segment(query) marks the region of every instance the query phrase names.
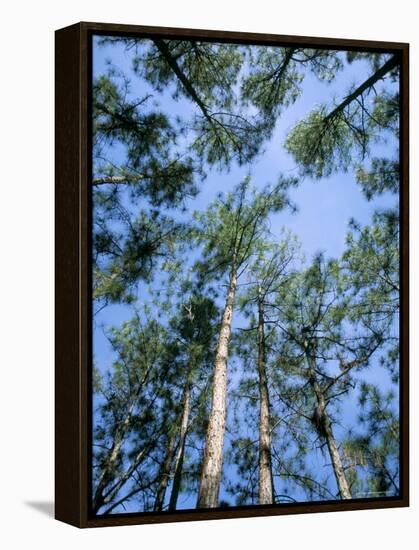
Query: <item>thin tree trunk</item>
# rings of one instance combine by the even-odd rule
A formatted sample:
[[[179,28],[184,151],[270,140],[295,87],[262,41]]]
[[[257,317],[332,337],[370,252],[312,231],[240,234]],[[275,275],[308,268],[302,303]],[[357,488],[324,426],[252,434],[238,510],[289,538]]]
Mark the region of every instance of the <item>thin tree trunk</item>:
[[[227,294],[217,346],[215,359],[211,409],[208,422],[199,491],[197,506],[201,508],[217,507],[221,480],[226,414],[227,368],[228,351],[231,332],[231,326],[235,295],[237,284],[237,269],[233,260]]]
[[[318,405],[317,416],[321,424],[321,429],[326,441],[333,469],[340,495],[342,499],[350,499],[352,498],[348,482],[345,473],[342,461],[333,431],[331,423],[326,408],[326,403],[324,394],[317,380],[314,368],[312,357],[307,356],[309,367],[309,381],[315,393]]]
[[[343,465],[333,432],[329,417],[325,412],[325,424],[326,440],[334,471],[335,476],[339,490],[340,495],[342,499],[350,499],[352,498],[348,482],[347,481]]]
[[[183,402],[183,407],[178,448],[174,468],[173,482],[169,505],[169,511],[176,510],[177,502],[180,488],[183,464],[186,437],[188,428],[190,411],[190,379],[185,389],[186,389]]]
[[[397,55],[393,55],[387,62],[370,77],[366,80],[357,88],[350,94],[336,107],[325,117],[325,121],[333,119],[336,115],[344,110],[349,104],[360,96],[364,92],[375,84],[398,65],[399,61],[399,57]]]
[[[158,39],[154,39],[153,42],[172,70],[182,84],[184,88],[200,109],[203,115],[213,127],[214,122],[206,106],[200,98],[192,83],[180,68],[175,57],[171,53],[169,48],[164,40]]]
[[[155,501],[154,508],[155,511],[161,511],[163,508],[166,491],[169,479],[171,475],[171,471],[176,447],[177,433],[177,429],[175,429],[172,435],[169,439],[165,455],[160,474],[160,480]]]
[[[175,484],[177,470],[179,469],[179,451],[184,445],[189,418],[190,410],[190,390],[192,371],[192,362],[190,358],[188,368],[181,400],[181,408],[178,415],[174,432],[171,438],[170,438],[162,468],[159,487],[157,493],[154,509],[156,511],[162,511],[163,505],[169,480],[172,476]],[[173,462],[175,457],[176,447],[176,443],[179,436],[178,449],[174,466],[173,468]],[[173,493],[173,488],[172,491],[170,501],[172,503]],[[180,474],[178,473],[179,480],[177,482],[180,486]]]
[[[272,469],[271,444],[271,426],[270,413],[269,394],[266,370],[266,352],[264,326],[264,314],[263,299],[258,288],[258,362],[260,419],[259,428],[259,504],[272,504],[274,500],[274,493]]]

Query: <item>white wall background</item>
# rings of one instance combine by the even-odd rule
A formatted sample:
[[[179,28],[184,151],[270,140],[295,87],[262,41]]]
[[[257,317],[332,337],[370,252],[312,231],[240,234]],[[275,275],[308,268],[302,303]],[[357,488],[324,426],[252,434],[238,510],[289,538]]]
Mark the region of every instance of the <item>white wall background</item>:
[[[270,0],[166,0],[112,0],[28,1],[3,2],[0,57],[1,93],[0,130],[2,164],[0,180],[1,295],[0,308],[0,389],[0,544],[5,548],[115,549],[146,548],[162,549],[217,548],[258,549],[263,547],[321,550],[416,548],[419,518],[418,489],[418,467],[419,457],[417,435],[419,399],[412,399],[412,508],[267,518],[125,527],[81,531],[52,520],[53,478],[53,152],[54,30],[81,20],[91,21],[230,30],[269,33],[411,42],[411,115],[412,301],[412,389],[417,398],[418,376],[414,367],[418,356],[418,313],[415,307],[418,301],[419,258],[417,251],[419,224],[416,217],[419,195],[416,185],[419,161],[415,153],[418,149],[419,106],[418,102],[419,40],[415,3],[408,0],[345,0]]]

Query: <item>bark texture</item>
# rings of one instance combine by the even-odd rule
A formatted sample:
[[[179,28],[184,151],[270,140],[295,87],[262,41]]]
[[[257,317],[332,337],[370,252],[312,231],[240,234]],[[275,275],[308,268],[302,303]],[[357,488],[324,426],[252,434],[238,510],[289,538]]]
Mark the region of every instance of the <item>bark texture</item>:
[[[259,427],[259,504],[272,504],[274,501],[274,494],[272,468],[271,445],[271,428],[270,411],[269,394],[266,370],[266,351],[264,327],[264,314],[263,299],[260,294],[259,289],[258,306],[258,361],[259,395],[260,416]]]
[[[227,361],[235,294],[237,285],[237,271],[234,265],[231,271],[225,306],[216,350],[211,408],[208,423],[197,505],[200,508],[209,508],[218,506],[222,467],[226,413],[227,373]]]

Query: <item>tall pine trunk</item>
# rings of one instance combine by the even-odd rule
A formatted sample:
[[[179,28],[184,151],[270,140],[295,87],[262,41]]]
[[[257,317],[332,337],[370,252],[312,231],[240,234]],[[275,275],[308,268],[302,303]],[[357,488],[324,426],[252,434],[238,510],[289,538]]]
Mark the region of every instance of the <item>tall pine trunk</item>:
[[[260,289],[258,289],[258,365],[259,387],[259,406],[260,410],[259,433],[259,504],[272,504],[274,500],[274,493],[272,469],[271,444],[271,426],[269,396],[266,369],[266,351],[264,327],[264,315],[263,298],[260,293]]]
[[[173,478],[173,486],[170,499],[169,510],[175,508],[171,508],[174,492],[175,484],[177,487],[176,491],[179,491],[181,472],[182,465],[179,458],[181,452],[181,459],[183,463],[183,452],[190,411],[190,391],[192,371],[192,363],[190,359],[181,401],[181,408],[179,414],[176,419],[176,425],[172,435],[169,439],[164,460],[162,466],[160,477],[160,481],[154,507],[154,511],[162,511],[167,488],[170,478]],[[178,448],[174,465],[173,465],[176,449],[176,444],[179,436]],[[175,505],[176,507],[177,495],[176,496]]]
[[[180,430],[178,447],[174,467],[173,482],[169,505],[169,511],[176,510],[177,503],[181,482],[183,464],[185,445],[186,437],[188,429],[190,410],[190,379],[188,379],[188,383],[185,387],[185,391],[183,403],[182,417],[180,423]]]
[[[155,511],[161,511],[163,508],[166,491],[169,480],[171,476],[172,465],[176,448],[177,428],[173,432],[171,436],[168,440],[165,456],[161,469],[159,476],[160,476],[160,480],[155,501],[154,508]]]
[[[342,461],[333,431],[332,425],[326,409],[326,402],[324,394],[317,380],[314,368],[312,357],[307,356],[309,367],[309,380],[310,384],[313,389],[316,396],[317,404],[316,416],[318,425],[322,435],[325,438],[329,453],[340,496],[343,499],[350,499],[352,498],[348,482],[345,473]]]
[[[227,375],[227,367],[228,351],[231,332],[231,326],[235,295],[237,284],[237,270],[234,260],[233,262],[229,282],[225,306],[215,356],[211,409],[207,429],[197,506],[201,508],[209,508],[218,506],[219,493],[221,481],[226,413]]]

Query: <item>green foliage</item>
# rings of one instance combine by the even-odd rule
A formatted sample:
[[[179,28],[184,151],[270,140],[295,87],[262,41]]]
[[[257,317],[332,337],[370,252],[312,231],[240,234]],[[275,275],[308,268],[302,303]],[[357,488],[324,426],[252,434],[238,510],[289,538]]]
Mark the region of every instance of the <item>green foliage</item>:
[[[285,143],[286,150],[294,156],[295,160],[300,167],[303,173],[311,177],[320,178],[329,175],[333,172],[340,170],[346,171],[352,158],[353,136],[343,115],[336,116],[332,119],[328,119],[326,106],[322,106],[311,112],[306,119],[299,121],[288,136]]]
[[[395,496],[399,494],[398,480],[399,476],[399,442],[400,438],[398,421],[395,404],[395,396],[391,391],[384,394],[374,385],[363,383],[360,388],[359,401],[360,408],[359,427],[364,432],[358,433],[349,433],[348,438],[343,444],[346,461],[356,476],[357,482],[357,489],[359,496]]]
[[[303,74],[298,71],[298,66],[292,59],[294,48],[285,48],[268,47],[257,49],[255,53],[251,53],[250,62],[251,68],[249,74],[243,82],[241,92],[244,100],[250,102],[267,116],[277,116],[281,110],[294,103],[300,93],[300,89],[299,85],[303,78]]]
[[[94,157],[93,162],[93,296],[98,310],[108,304],[129,304],[134,313],[131,319],[104,331],[112,351],[110,367],[93,369],[93,385],[95,409],[93,482],[100,512],[118,510],[133,499],[143,511],[153,511],[158,490],[165,475],[171,488],[173,461],[165,471],[165,459],[180,448],[179,423],[186,388],[190,391],[190,409],[181,475],[181,493],[196,495],[211,402],[214,359],[226,278],[238,280],[235,301],[242,316],[232,324],[227,424],[228,440],[225,461],[235,472],[234,480],[224,479],[224,487],[236,505],[258,504],[258,352],[258,323],[263,308],[263,338],[272,443],[271,449],[276,501],[337,499],[326,441],[326,417],[353,495],[398,494],[399,426],[394,393],[383,394],[368,380],[367,369],[385,373],[395,385],[398,381],[399,221],[396,209],[375,213],[369,226],[350,221],[344,255],[334,259],[318,253],[308,264],[301,258],[298,241],[287,231],[272,231],[272,218],[287,208],[295,209],[287,193],[301,181],[280,176],[275,185],[254,187],[250,175],[186,220],[191,199],[199,194],[206,175],[216,167],[227,172],[238,165],[250,165],[273,133],[278,117],[301,96],[303,79],[310,73],[328,84],[344,66],[344,54],[332,51],[289,47],[253,47],[162,39],[104,38],[105,43],[123,43],[130,54],[135,78],[140,77],[144,95],[135,98],[128,76],[112,67],[93,84]],[[348,52],[347,62],[369,62],[373,74],[334,106],[319,105],[295,125],[284,143],[303,175],[318,179],[351,170],[367,201],[399,190],[399,162],[395,157],[368,157],[372,144],[398,141],[399,132],[399,98],[396,88],[398,65],[380,74],[390,55]],[[347,425],[343,405],[357,401],[359,415],[357,429]],[[171,114],[161,107],[169,96],[174,100]],[[138,295],[139,284],[144,282],[145,294]],[[320,473],[315,461],[324,466]]]
[[[271,126],[275,123],[276,117],[286,108],[294,103],[301,93],[301,83],[304,78],[306,68],[310,68],[319,79],[330,82],[341,68],[342,64],[337,54],[331,51],[293,48],[263,47],[251,51],[249,60],[250,70],[249,75],[242,81],[241,91],[244,101],[249,102],[261,111],[265,117],[271,118]]]
[[[355,308],[357,313],[372,316],[392,316],[397,312],[399,305],[399,221],[397,213],[393,210],[374,214],[372,226],[361,227],[353,220],[351,221],[350,230],[347,236],[347,249],[343,256],[344,263],[349,272],[350,282],[354,292],[360,299]]]
[[[399,137],[399,93],[392,93],[384,89],[377,94],[374,85],[385,76],[392,80],[397,69],[396,58],[393,65],[375,67],[375,72],[357,88],[352,89],[342,101],[330,109],[325,105],[321,105],[309,113],[307,117],[297,122],[286,139],[285,148],[294,158],[302,174],[319,179],[339,171],[345,171],[364,160],[368,153],[371,143],[382,141],[390,136]],[[382,193],[384,189],[395,191],[397,175],[382,183],[373,181],[382,177],[384,171],[391,163],[394,169],[398,168],[397,162],[385,159],[376,159],[369,176],[365,176],[365,169],[358,167],[359,176],[358,181],[363,187],[363,191],[369,200],[376,194]],[[373,89],[376,94],[371,100],[370,94]],[[355,56],[350,60],[359,58]]]
[[[193,392],[193,409],[196,414],[190,421],[189,436],[193,438],[197,423],[198,432],[202,419],[202,408],[208,400],[208,394],[202,387],[207,381],[212,359],[213,342],[216,332],[215,318],[219,315],[214,303],[208,298],[193,294],[187,302],[180,304],[166,327],[149,317],[148,308],[120,326],[110,329],[108,336],[109,342],[116,356],[112,369],[105,380],[96,374],[95,389],[101,421],[95,426],[95,461],[98,480],[109,464],[113,442],[122,438],[124,443],[106,478],[106,483],[101,493],[102,506],[111,507],[133,482],[130,476],[125,479],[126,473],[133,469],[149,482],[146,508],[154,509],[154,492],[159,481],[159,465],[163,462],[168,442],[172,436],[177,437],[179,426],[179,414],[182,405],[181,396],[186,382],[198,390]],[[119,478],[126,480],[117,491],[112,488]]]
[[[218,113],[207,118],[200,118],[195,121],[196,138],[193,144],[193,148],[197,155],[209,164],[219,164],[221,168],[229,167],[234,158],[240,166],[248,162],[258,154],[263,139],[266,138],[266,134],[269,129],[265,122],[245,118],[242,114],[226,113]]]
[[[250,188],[250,178],[246,178],[230,192],[225,195],[221,195],[209,206],[205,212],[194,212],[194,218],[196,222],[195,234],[198,244],[202,245],[202,259],[198,264],[199,269],[207,278],[221,275],[227,272],[233,267],[238,270],[254,255],[260,253],[260,249],[264,244],[261,238],[267,231],[267,221],[268,215],[279,211],[290,204],[286,194],[286,189],[296,183],[294,179],[281,179],[275,187],[266,186],[261,192]]]
[[[165,363],[163,342],[166,336],[166,331],[153,320],[143,320],[138,314],[134,319],[125,323],[118,329],[111,329],[108,335],[109,341],[116,354],[116,358],[107,376],[96,389],[97,393],[96,401],[100,420],[96,422],[94,434],[94,456],[96,492],[95,501],[97,506],[110,506],[127,483],[132,483],[130,471],[133,460],[136,468],[144,467],[144,480],[151,482],[155,473],[147,453],[158,453],[160,440],[173,406],[171,391],[166,382],[173,367]],[[114,458],[112,454],[114,449],[118,449]]]
[[[400,302],[399,265],[400,260],[399,235],[399,219],[397,213],[393,210],[374,214],[372,226],[360,227],[353,219],[350,225],[350,231],[347,236],[347,248],[343,256],[344,267],[347,272],[348,284],[351,290],[351,321],[369,328],[382,337],[383,342],[380,362],[389,369],[394,382],[398,382],[399,370],[399,340],[397,326]]]
[[[173,70],[170,60],[175,60],[180,71],[193,86],[202,103],[210,110],[215,109],[230,109],[234,104],[235,97],[233,88],[243,63],[244,56],[240,48],[233,45],[204,42],[194,42],[178,40],[155,40],[144,53],[134,57],[134,67],[137,73],[152,84],[157,91],[162,92],[168,87],[172,90],[173,98],[178,99],[182,96],[190,97],[188,92]]]
[[[193,196],[197,191],[193,181],[194,172],[198,169],[189,155],[181,157],[171,153],[181,129],[173,126],[166,115],[149,107],[151,96],[147,95],[142,98],[130,99],[130,85],[124,78],[122,87],[118,85],[116,77],[112,74],[98,77],[93,85],[93,128],[95,164],[94,168],[95,176],[93,182],[97,186],[107,184],[112,186],[112,180],[129,185],[131,199],[139,198],[145,194],[153,206],[178,205],[186,196]],[[111,161],[104,160],[104,155],[109,148],[119,144],[125,148],[126,156],[126,165],[115,166]]]
[[[193,137],[192,148],[201,160],[205,160],[209,164],[218,164],[224,167],[230,166],[233,159],[242,164],[251,160],[259,151],[262,141],[266,136],[266,125],[255,117],[245,112],[237,102],[234,91],[244,59],[244,51],[236,46],[201,42],[192,43],[188,42],[155,39],[149,48],[134,60],[134,69],[153,86],[156,91],[162,93],[165,88],[170,89],[175,100],[184,97],[194,102],[197,112],[192,121]]]
[[[142,211],[137,220],[131,220],[127,212],[119,208],[114,214],[115,222],[123,223],[124,231],[117,231],[111,226],[112,219],[110,215],[104,216],[96,215],[93,242],[96,257],[94,265],[94,283],[93,298],[107,303],[124,302],[131,303],[134,299],[133,293],[139,280],[150,281],[153,273],[162,260],[167,261],[176,257],[176,252],[181,252],[177,244],[185,229],[182,224],[174,222],[170,217],[161,215],[153,217]]]
[[[400,176],[399,165],[399,161],[392,161],[388,159],[373,158],[369,169],[359,166],[356,172],[356,177],[357,181],[361,186],[364,194],[368,201],[371,201],[373,198],[386,192],[397,193],[399,189]]]
[[[391,93],[384,91],[373,99],[373,107],[371,115],[371,126],[374,128],[388,130],[398,138],[399,136],[399,126],[400,100],[399,93]]]
[[[353,51],[349,51],[345,53],[348,63],[352,63],[356,61],[363,60],[367,62],[371,67],[373,71],[377,71],[384,63],[386,59],[387,55],[382,53],[376,52],[365,52]]]

